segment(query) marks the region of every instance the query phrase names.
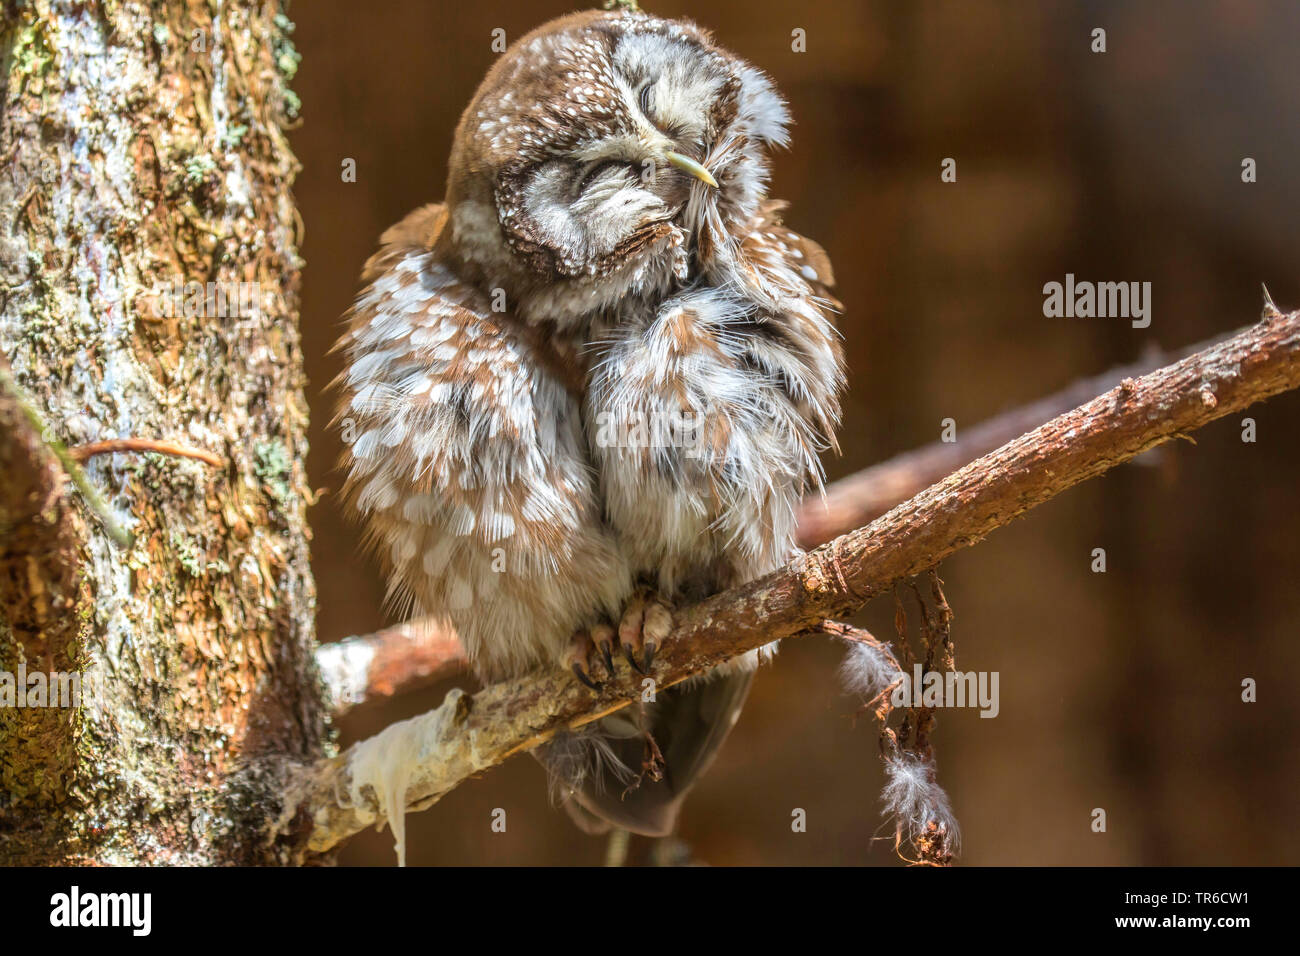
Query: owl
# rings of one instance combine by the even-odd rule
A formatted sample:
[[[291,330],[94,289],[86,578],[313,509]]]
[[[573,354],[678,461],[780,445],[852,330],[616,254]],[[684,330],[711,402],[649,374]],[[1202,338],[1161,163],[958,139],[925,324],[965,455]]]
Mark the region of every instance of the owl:
[[[453,625],[478,676],[488,682],[560,665],[597,692],[622,667],[653,676],[656,652],[671,633],[674,608],[770,572],[793,557],[797,502],[822,484],[821,452],[834,446],[844,376],[830,263],[819,245],[787,229],[767,191],[770,150],[787,143],[788,110],[767,75],[715,45],[709,33],[690,23],[630,12],[593,11],[556,19],[518,40],[491,68],[456,128],[444,201],[418,209],[382,235],[339,344],[346,357],[338,419],[347,431],[344,496],[388,570],[389,597],[400,612],[439,616]],[[686,793],[707,767],[739,716],[762,653],[756,652],[547,744],[537,751],[575,822],[591,833],[615,826],[651,836],[671,832]]]

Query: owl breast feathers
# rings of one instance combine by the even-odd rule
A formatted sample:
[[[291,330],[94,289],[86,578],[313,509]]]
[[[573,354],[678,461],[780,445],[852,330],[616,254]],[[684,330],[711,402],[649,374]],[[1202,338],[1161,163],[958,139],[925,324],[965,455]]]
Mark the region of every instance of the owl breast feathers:
[[[628,13],[592,12],[556,20],[518,41],[493,67],[456,128],[446,202],[421,208],[386,233],[362,275],[365,286],[349,316],[339,420],[347,442],[345,495],[389,569],[390,596],[401,612],[440,615],[453,623],[480,677],[493,680],[568,660],[574,635],[618,619],[629,599],[646,590],[671,606],[753,578],[784,564],[793,549],[796,504],[822,481],[818,453],[834,443],[843,378],[829,261],[819,246],[785,228],[766,192],[768,149],[785,141],[786,109],[764,74],[718,48],[694,25]],[[683,756],[668,802],[676,801],[725,735],[748,686],[749,674],[726,699],[734,713],[709,714],[697,730],[676,729],[682,748],[690,735],[706,738],[707,752]],[[593,800],[585,806],[600,819],[616,817]]]

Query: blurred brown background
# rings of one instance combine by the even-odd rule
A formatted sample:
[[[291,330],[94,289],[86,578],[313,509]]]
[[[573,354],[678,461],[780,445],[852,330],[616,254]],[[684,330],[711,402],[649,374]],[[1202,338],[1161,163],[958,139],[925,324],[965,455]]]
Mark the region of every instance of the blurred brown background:
[[[851,377],[841,459],[827,462],[832,479],[938,438],[943,417],[964,427],[1157,347],[1178,348],[1254,320],[1265,281],[1282,309],[1300,307],[1300,198],[1297,194],[1300,8],[1290,2],[778,2],[774,0],[648,0],[653,13],[690,16],[775,78],[794,114],[793,146],[776,157],[772,195],[790,200],[789,225],[823,243],[837,267]],[[936,740],[940,775],[963,825],[966,864],[1295,864],[1300,840],[1292,823],[1300,764],[1297,442],[1300,394],[1255,408],[1258,443],[1242,443],[1239,415],[1068,493],[943,565],[960,669],[1000,672],[1001,715],[986,721],[973,710],[942,712]],[[314,408],[310,469],[316,487],[338,488],[338,436],[325,430],[333,402],[322,391],[341,365],[328,351],[379,232],[416,205],[442,197],[451,130],[492,59],[491,30],[501,26],[512,41],[571,3],[311,0],[295,5],[304,123],[292,139],[303,167],[295,190],[306,225],[303,325]],[[763,673],[730,743],[688,803],[680,831],[698,860],[714,864],[896,864],[877,801],[882,780],[872,722],[854,724],[834,672],[842,652],[828,642],[792,641]],[[605,843],[582,835],[547,800],[541,767],[521,756],[407,820],[412,864],[598,863]],[[377,568],[358,556],[358,534],[327,494],[312,512],[322,642],[384,625]],[[1143,331],[1120,319],[1044,318],[1042,285],[1070,272],[1081,280],[1153,282],[1153,324]],[[352,713],[340,726],[344,744],[438,703],[444,689]],[[344,864],[392,864],[388,832],[356,838],[342,854]],[[877,635],[892,635],[890,604],[881,600],[860,617]],[[1090,53],[1092,28],[1106,28],[1108,53]],[[1242,703],[1240,682],[1259,680],[1259,703]],[[1092,548],[1107,549],[1108,573],[1090,572]],[[808,833],[791,833],[792,808],[808,810]],[[940,183],[942,158],[957,159],[957,183]],[[1107,809],[1108,833],[1090,832],[1094,807]],[[1258,183],[1241,182],[1242,158],[1258,161]],[[490,813],[507,809],[507,833],[491,832]],[[791,52],[792,29],[806,30],[807,53]],[[357,182],[340,181],[345,157],[357,160]]]

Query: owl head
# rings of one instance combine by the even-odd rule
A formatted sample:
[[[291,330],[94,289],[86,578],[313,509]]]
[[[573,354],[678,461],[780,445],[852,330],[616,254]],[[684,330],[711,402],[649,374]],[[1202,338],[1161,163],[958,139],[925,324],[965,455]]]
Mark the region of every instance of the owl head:
[[[787,109],[765,74],[713,44],[710,35],[693,24],[636,13],[593,11],[557,19],[520,39],[495,63],[464,113],[456,131],[447,192],[450,228],[444,232],[445,251],[484,287],[504,289],[513,310],[531,320],[569,322],[614,305],[628,295],[660,296],[726,264],[737,248],[738,229],[754,214],[766,195],[767,150],[786,141]]]

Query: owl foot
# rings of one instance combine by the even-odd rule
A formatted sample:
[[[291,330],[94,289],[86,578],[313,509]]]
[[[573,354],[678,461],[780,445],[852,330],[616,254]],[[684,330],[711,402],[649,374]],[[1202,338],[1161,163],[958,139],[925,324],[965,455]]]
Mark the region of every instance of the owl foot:
[[[621,649],[630,666],[644,676],[649,673],[656,653],[673,629],[673,618],[668,606],[652,594],[638,592],[630,600],[619,623],[618,632]]]
[[[592,674],[592,662],[591,655],[594,647],[590,632],[584,630],[579,630],[574,634],[566,660],[570,669],[578,679],[582,683],[596,693],[602,692],[603,683],[595,680]],[[613,673],[612,666],[608,668],[609,675]]]
[[[597,680],[595,664],[598,659],[603,666],[605,681],[615,676],[613,653],[616,637],[623,656],[637,673],[647,675],[650,671],[657,651],[665,642],[673,627],[673,618],[668,606],[650,591],[634,593],[624,611],[617,629],[607,623],[597,623],[589,629],[580,629],[574,633],[564,662],[579,681],[598,694],[604,689],[604,680]]]

